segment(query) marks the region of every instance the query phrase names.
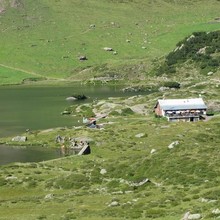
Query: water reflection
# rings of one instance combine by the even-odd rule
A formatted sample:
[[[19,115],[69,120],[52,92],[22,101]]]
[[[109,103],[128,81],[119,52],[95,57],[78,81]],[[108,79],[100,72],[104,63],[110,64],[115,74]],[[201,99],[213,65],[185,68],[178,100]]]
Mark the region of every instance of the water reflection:
[[[87,103],[102,99],[104,98],[122,96],[131,96],[141,94],[138,92],[132,92],[126,93],[121,91],[119,88],[103,86],[97,87],[73,85],[75,86],[58,86],[32,87],[12,86],[0,87],[0,98],[1,102],[0,109],[0,137],[15,135],[23,132],[27,129],[33,130],[54,128],[55,127],[70,127],[77,124],[79,118],[66,116],[61,114],[68,106],[70,104],[65,99],[73,94],[84,94],[90,97],[86,100],[80,101],[76,103],[84,102]]]
[[[14,162],[39,162],[54,159],[61,157],[60,150],[58,149],[54,149],[37,146],[33,147],[23,147],[0,145],[0,165],[3,165],[8,164]]]

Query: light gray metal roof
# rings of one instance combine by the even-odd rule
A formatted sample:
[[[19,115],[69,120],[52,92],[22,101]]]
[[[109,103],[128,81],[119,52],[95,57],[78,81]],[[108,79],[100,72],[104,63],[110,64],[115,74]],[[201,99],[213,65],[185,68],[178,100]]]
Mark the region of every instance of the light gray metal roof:
[[[158,100],[159,106],[160,104],[161,109],[166,110],[171,110],[169,111],[175,110],[179,110],[196,109],[207,109],[207,107],[204,102],[202,98],[196,98],[192,99],[174,99]]]

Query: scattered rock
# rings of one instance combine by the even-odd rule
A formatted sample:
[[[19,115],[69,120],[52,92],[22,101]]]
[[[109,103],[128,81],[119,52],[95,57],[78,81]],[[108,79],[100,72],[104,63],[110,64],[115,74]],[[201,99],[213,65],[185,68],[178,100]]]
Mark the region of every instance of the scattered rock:
[[[189,41],[194,38],[195,38],[195,35],[192,35],[186,40]]]
[[[20,0],[11,0],[10,3],[10,7],[15,8],[17,8],[22,5],[21,4]]]
[[[66,110],[60,113],[63,115],[67,115],[71,114],[71,112]]]
[[[147,179],[145,179],[142,181],[138,183],[133,183],[129,185],[132,186],[137,186],[135,187],[140,186],[141,186],[145,184],[146,183],[150,182],[150,180],[146,178]]]
[[[9,176],[4,179],[6,180],[17,180],[17,177],[15,176]]]
[[[186,212],[181,220],[188,220],[188,218],[190,214],[189,210],[188,212]]]
[[[90,27],[91,28],[95,28],[97,26],[95,24],[91,24]]]
[[[213,72],[208,72],[207,75],[209,76],[213,75]]]
[[[100,174],[104,175],[105,174],[107,173],[106,169],[101,169]]]
[[[140,91],[140,89],[136,87],[125,87],[127,88],[123,88],[122,91],[125,92],[136,92]]]
[[[179,144],[179,141],[175,141],[171,143],[168,147],[170,149],[172,149]]]
[[[136,135],[135,136],[135,137],[140,138],[145,136],[145,133],[140,133]]]
[[[201,198],[200,201],[204,203],[214,203],[218,201],[216,200],[211,200],[203,198]]]
[[[156,149],[152,149],[150,153],[153,154],[156,152]]]
[[[119,206],[120,205],[118,201],[114,201],[112,202],[107,206],[112,207]]]
[[[170,127],[169,125],[165,125],[160,127],[162,128],[161,129],[171,128]]]
[[[206,54],[206,47],[202,48],[201,47],[197,53],[198,54]]]
[[[5,8],[1,7],[0,8],[0,14],[5,12]]]
[[[197,220],[202,218],[201,214],[191,214],[188,216],[188,220]]]
[[[160,87],[158,90],[161,92],[171,89],[168,87]]]
[[[65,137],[61,137],[60,135],[57,135],[55,139],[55,142],[58,143],[64,143],[65,141]]]
[[[79,59],[80,61],[84,61],[88,59],[87,58],[86,56],[80,56]]]
[[[113,51],[113,48],[107,47],[102,48],[106,51]]]
[[[12,137],[12,141],[19,142],[26,142],[27,141],[27,137],[25,136],[17,136],[13,138]]]
[[[47,194],[44,198],[44,199],[49,200],[53,199],[54,195],[52,194]]]
[[[74,101],[78,99],[74,97],[73,97],[67,97],[66,100],[69,101]]]
[[[130,107],[132,111],[139,114],[146,115],[148,114],[148,110],[146,104],[138,104]],[[147,136],[147,134],[144,135]]]
[[[212,213],[217,215],[220,214],[220,210],[218,208],[213,210],[212,209]]]

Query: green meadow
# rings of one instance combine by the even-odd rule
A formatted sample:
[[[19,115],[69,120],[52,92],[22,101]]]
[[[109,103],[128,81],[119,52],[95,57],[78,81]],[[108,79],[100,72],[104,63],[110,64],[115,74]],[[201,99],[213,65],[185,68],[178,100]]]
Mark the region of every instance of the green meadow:
[[[32,72],[47,78],[65,79],[92,78],[93,76],[108,75],[112,72],[116,75],[122,76],[123,68],[129,64],[145,65],[145,71],[138,73],[143,76],[147,75],[151,68],[152,60],[162,57],[175,48],[175,45],[181,40],[195,31],[209,31],[218,30],[220,25],[215,19],[219,16],[219,1],[215,0],[210,0],[208,4],[206,0],[196,1],[167,1],[161,0],[153,1],[149,0],[145,1],[141,0],[137,1],[123,1],[99,0],[83,1],[75,0],[69,1],[65,0],[52,2],[48,0],[38,1],[30,1],[24,0],[13,9],[5,4],[5,12],[1,14],[1,21],[0,25],[1,31],[0,39],[1,43],[0,57],[1,63],[13,68],[20,68],[27,72]],[[111,47],[117,54],[103,50],[104,47]],[[87,57],[87,61],[79,61],[79,57],[83,55]],[[108,72],[102,66],[108,67]]]
[[[101,129],[90,129],[80,122],[78,126],[30,131],[20,134],[28,137],[25,143],[15,143],[19,147],[39,147],[59,148],[60,144],[55,142],[55,136],[60,135],[67,138],[65,145],[69,147],[68,138],[89,139],[92,154],[86,155],[66,155],[58,159],[36,163],[13,163],[1,166],[0,173],[0,220],[12,219],[17,220],[70,220],[74,219],[91,220],[133,219],[144,220],[181,220],[187,211],[201,219],[211,220],[220,218],[220,177],[219,147],[220,143],[220,72],[217,66],[213,72],[203,72],[196,63],[189,59],[183,62],[177,59],[175,64],[176,72],[157,74],[155,70],[168,61],[167,55],[176,48],[177,43],[181,42],[193,33],[202,31],[207,32],[216,31],[220,28],[219,17],[220,1],[216,0],[133,0],[60,0],[53,1],[45,0],[4,0],[0,1],[0,9],[5,9],[0,15],[0,40],[1,44],[0,57],[0,85],[19,84],[49,84],[76,81],[84,81],[90,85],[96,78],[98,83],[121,84],[128,90],[135,89],[149,91],[149,95],[139,95],[126,98],[113,98],[109,97],[104,100],[97,100],[89,104],[76,103],[66,108],[71,114],[65,117],[80,117],[106,113],[107,117],[97,121]],[[170,123],[165,118],[156,118],[153,111],[158,98],[195,98],[202,97],[208,107],[208,112],[214,115],[206,120],[193,123],[177,122]],[[15,145],[11,137],[0,138],[0,143]],[[213,58],[219,58],[219,52],[208,54]],[[87,60],[79,61],[80,56],[86,56]],[[113,51],[104,51],[105,47],[113,48]]]

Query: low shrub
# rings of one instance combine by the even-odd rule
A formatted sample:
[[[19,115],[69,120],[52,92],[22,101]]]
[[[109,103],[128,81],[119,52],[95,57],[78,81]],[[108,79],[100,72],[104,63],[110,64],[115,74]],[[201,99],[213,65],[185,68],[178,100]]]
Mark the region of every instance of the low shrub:
[[[7,184],[7,181],[4,179],[6,178],[0,177],[0,186],[3,186]]]
[[[178,89],[180,88],[180,83],[173,81],[169,81],[167,82],[166,82],[162,85],[165,87],[173,88]]]
[[[124,116],[128,115],[132,115],[135,113],[129,108],[124,108],[126,109],[122,109],[122,111],[121,115]]]

